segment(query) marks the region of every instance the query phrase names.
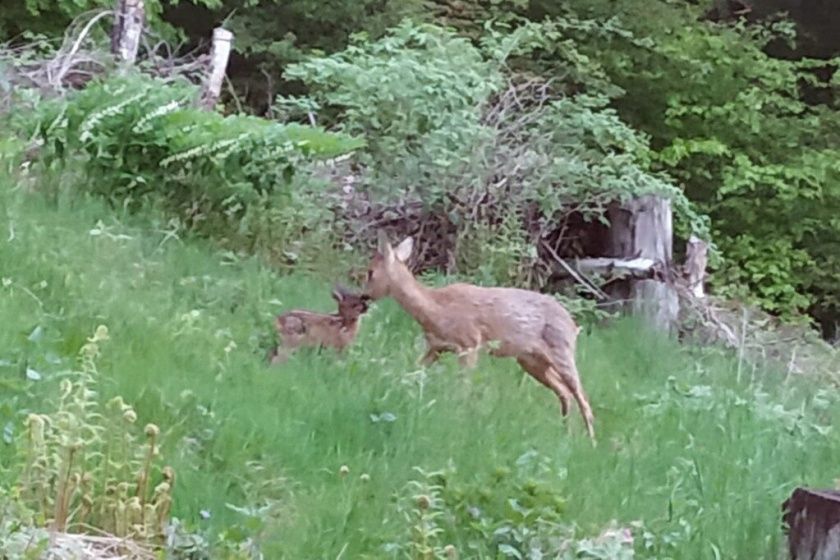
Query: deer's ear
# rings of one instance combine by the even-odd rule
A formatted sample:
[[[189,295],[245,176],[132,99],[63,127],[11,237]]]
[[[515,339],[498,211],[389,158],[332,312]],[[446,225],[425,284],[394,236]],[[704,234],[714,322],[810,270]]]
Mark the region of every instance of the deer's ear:
[[[399,244],[395,250],[395,254],[398,260],[404,263],[410,258],[412,252],[413,246],[413,237],[407,237]]]
[[[379,230],[378,235],[378,251],[384,258],[386,263],[391,263],[394,259],[394,251],[390,244],[387,234],[383,230]]]

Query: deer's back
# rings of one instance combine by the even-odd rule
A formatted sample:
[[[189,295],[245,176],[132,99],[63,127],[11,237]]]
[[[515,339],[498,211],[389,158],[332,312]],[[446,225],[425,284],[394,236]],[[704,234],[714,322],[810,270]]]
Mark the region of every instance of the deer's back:
[[[295,310],[277,317],[277,328],[287,345],[297,346],[316,345],[321,345],[341,348],[347,345],[354,337],[359,320],[345,320],[339,315],[322,314],[303,310]]]
[[[573,345],[578,331],[576,324],[567,310],[553,297],[533,291],[515,288],[493,287],[482,287],[465,284],[453,284],[434,291],[434,296],[443,311],[454,321],[459,322],[465,326],[469,323],[479,328],[483,339],[500,341],[506,346],[524,348],[544,340],[544,334],[547,328],[560,336],[566,344]]]

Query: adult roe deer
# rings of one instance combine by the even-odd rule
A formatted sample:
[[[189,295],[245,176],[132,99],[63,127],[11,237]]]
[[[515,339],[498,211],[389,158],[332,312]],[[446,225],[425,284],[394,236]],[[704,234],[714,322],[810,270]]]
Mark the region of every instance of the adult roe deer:
[[[268,360],[273,364],[283,361],[287,357],[280,354],[281,347],[290,352],[302,346],[315,346],[330,347],[342,352],[353,341],[357,333],[360,318],[368,309],[369,297],[365,294],[355,294],[337,284],[331,294],[338,304],[338,313],[326,314],[303,310],[294,310],[278,315],[275,322],[277,333],[283,340],[269,353]]]
[[[390,295],[423,327],[428,348],[420,363],[429,364],[437,360],[441,352],[457,352],[462,367],[475,367],[481,346],[492,345],[490,354],[497,357],[514,357],[522,368],[539,382],[553,391],[560,401],[563,416],[568,416],[570,397],[576,400],[588,432],[594,443],[594,417],[580,380],[575,361],[576,341],[580,329],[565,308],[552,297],[532,291],[517,288],[487,287],[458,283],[439,288],[429,288],[417,281],[406,265],[413,249],[413,239],[409,236],[394,249],[381,231],[378,250],[370,262],[365,291],[373,301]]]

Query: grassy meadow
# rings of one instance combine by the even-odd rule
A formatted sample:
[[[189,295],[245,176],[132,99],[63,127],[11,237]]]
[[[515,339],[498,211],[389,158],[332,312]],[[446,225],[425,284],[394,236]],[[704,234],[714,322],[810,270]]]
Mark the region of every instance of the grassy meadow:
[[[282,366],[268,367],[263,360],[272,338],[273,316],[284,309],[301,306],[331,312],[330,278],[279,275],[256,260],[224,253],[203,242],[176,238],[148,216],[126,218],[98,203],[84,200],[50,202],[4,185],[0,191],[0,426],[5,426],[0,484],[14,484],[16,448],[24,438],[24,414],[53,407],[61,372],[73,366],[79,348],[100,323],[111,333],[99,359],[98,391],[103,402],[119,394],[136,408],[139,425],[152,421],[161,427],[161,458],[177,472],[172,515],[211,543],[248,540],[270,559],[446,558],[495,558],[546,558],[569,546],[566,557],[609,558],[630,556],[597,555],[597,536],[613,523],[631,529],[637,558],[777,558],[781,547],[780,504],[797,484],[832,485],[840,475],[837,396],[806,379],[787,379],[782,371],[755,368],[719,351],[678,346],[625,321],[580,335],[579,368],[596,415],[597,447],[590,445],[576,410],[564,424],[554,395],[523,374],[512,360],[483,358],[475,372],[462,373],[451,356],[424,370],[415,364],[423,349],[420,328],[392,301],[377,302],[362,322],[359,339],[346,355],[304,350]]]

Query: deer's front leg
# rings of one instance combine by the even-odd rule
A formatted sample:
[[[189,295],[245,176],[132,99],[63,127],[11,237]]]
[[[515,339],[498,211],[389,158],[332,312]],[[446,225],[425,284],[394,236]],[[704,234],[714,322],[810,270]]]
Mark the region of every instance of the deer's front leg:
[[[462,368],[469,370],[473,369],[476,367],[478,360],[480,347],[473,347],[459,352],[458,357],[459,363]]]
[[[427,366],[435,362],[439,359],[442,350],[446,349],[432,333],[425,333],[425,337],[427,348],[426,352],[417,363],[423,366]]]
[[[434,347],[429,347],[424,355],[418,360],[419,365],[426,366],[431,364],[438,360],[440,353],[438,349]]]

